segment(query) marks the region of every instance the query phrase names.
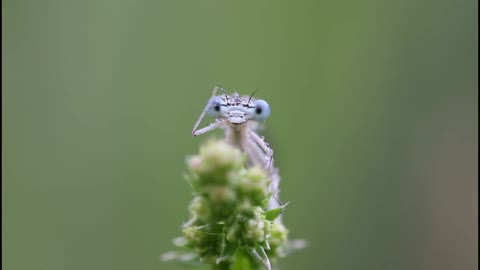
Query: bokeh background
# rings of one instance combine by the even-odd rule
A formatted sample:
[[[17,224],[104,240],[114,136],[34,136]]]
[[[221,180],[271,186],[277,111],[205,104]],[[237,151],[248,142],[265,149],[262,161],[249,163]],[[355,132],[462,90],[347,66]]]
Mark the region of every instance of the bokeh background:
[[[201,142],[213,136],[222,137],[221,132],[192,139],[190,130],[216,84],[247,95],[258,89],[256,96],[268,100],[273,110],[264,134],[273,147],[282,178],[282,199],[291,202],[284,218],[293,238],[307,239],[310,247],[281,261],[280,269],[478,269],[478,232],[478,113],[478,1],[470,0],[379,1],[136,1],[2,0],[2,177],[2,265],[6,270],[35,269],[61,270],[70,269],[184,269],[177,264],[161,262],[159,255],[174,248],[170,240],[181,234],[180,225],[188,219],[187,206],[193,194],[183,178],[185,156],[196,153]]]

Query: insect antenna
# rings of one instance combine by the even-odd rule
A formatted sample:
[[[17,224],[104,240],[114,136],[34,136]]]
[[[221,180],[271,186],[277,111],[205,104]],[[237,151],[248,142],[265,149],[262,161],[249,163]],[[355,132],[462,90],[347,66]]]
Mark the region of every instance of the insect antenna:
[[[224,88],[222,86],[221,90],[224,94],[226,100],[228,103],[228,96]]]
[[[247,102],[248,104],[254,95],[258,90],[257,88],[250,96]]]

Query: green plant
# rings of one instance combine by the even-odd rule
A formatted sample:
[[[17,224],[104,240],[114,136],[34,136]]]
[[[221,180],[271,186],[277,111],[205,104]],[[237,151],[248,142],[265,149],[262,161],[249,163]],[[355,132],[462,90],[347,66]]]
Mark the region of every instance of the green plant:
[[[239,150],[222,141],[209,141],[200,148],[200,154],[187,158],[188,172],[186,178],[194,191],[194,198],[189,207],[191,218],[183,227],[183,236],[174,240],[175,245],[183,250],[166,253],[161,257],[165,260],[174,260],[184,263],[208,269],[230,269],[241,270],[271,268],[271,263],[286,255],[291,251],[304,246],[302,241],[288,241],[288,231],[281,222],[280,216],[284,210],[286,205],[271,209],[266,209],[267,204],[273,195],[268,189],[270,182],[267,172],[258,166],[245,168],[246,156]]]

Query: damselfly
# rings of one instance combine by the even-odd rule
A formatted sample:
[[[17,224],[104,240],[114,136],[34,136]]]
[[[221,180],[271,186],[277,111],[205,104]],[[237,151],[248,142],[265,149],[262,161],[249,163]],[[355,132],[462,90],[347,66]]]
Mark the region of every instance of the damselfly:
[[[241,96],[236,93],[227,95],[224,89],[216,86],[213,91],[212,95],[198,119],[193,128],[192,135],[197,136],[222,127],[225,131],[225,138],[226,142],[238,148],[247,154],[250,166],[257,165],[262,167],[268,172],[271,182],[269,189],[273,196],[269,203],[268,208],[278,207],[281,203],[278,199],[279,186],[280,178],[278,174],[278,170],[273,165],[273,151],[265,141],[256,132],[264,121],[270,116],[270,108],[268,103],[264,100],[253,98],[253,94],[249,96]],[[216,120],[204,128],[199,128],[199,126],[206,114],[208,114]],[[224,93],[220,95],[216,95],[219,89]]]

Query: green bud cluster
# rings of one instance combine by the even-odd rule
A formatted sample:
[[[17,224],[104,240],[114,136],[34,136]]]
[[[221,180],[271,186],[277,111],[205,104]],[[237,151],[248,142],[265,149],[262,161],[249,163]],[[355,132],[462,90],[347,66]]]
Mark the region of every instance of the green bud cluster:
[[[270,181],[266,171],[258,167],[245,167],[246,157],[241,151],[222,141],[210,141],[201,147],[200,153],[187,159],[188,170],[187,179],[194,190],[194,198],[189,207],[191,218],[183,227],[183,236],[173,242],[178,245],[193,253],[170,253],[164,255],[164,259],[175,259],[185,262],[199,262],[204,266],[209,264],[214,269],[253,269],[272,268],[269,262],[285,255],[288,231],[283,225],[278,218],[284,207],[273,209],[266,209],[266,205],[273,195],[268,189]]]

